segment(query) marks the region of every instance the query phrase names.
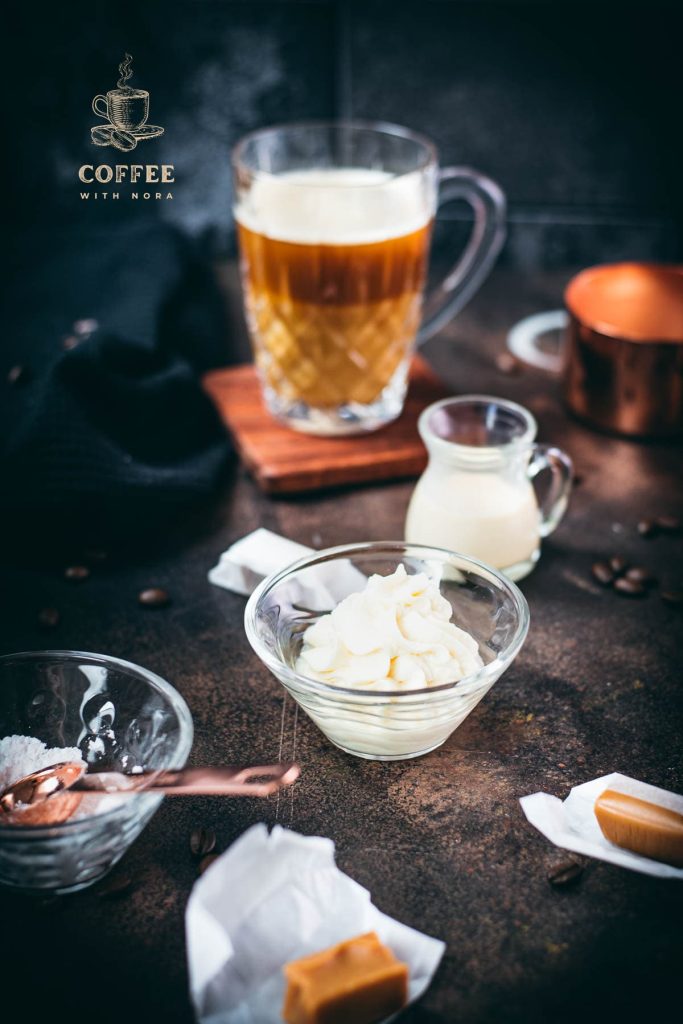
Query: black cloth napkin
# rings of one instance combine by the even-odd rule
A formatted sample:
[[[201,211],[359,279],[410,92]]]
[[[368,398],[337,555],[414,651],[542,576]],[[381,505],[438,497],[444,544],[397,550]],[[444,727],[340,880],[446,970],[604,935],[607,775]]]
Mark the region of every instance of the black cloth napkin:
[[[93,518],[105,525],[155,514],[163,520],[165,511],[208,496],[217,485],[231,449],[224,428],[199,382],[199,374],[211,366],[230,362],[222,304],[209,274],[174,230],[153,223],[137,227],[49,240],[41,252],[34,241],[19,248],[2,322],[4,335],[0,411],[0,512],[17,520],[36,515],[92,524]]]

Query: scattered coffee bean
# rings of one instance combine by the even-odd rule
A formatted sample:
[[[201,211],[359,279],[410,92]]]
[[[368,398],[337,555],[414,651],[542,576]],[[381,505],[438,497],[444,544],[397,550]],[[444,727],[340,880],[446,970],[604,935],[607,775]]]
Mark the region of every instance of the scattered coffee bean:
[[[37,903],[38,908],[42,912],[51,914],[57,911],[63,910],[67,901],[63,900],[59,895],[52,895],[40,899]]]
[[[581,474],[575,473],[572,478],[572,482],[573,486],[580,486],[585,482],[585,477]]]
[[[540,415],[546,414],[555,410],[559,401],[553,398],[549,393],[543,393],[534,395],[527,399],[526,404],[536,413]]]
[[[635,566],[628,569],[625,574],[626,579],[639,583],[646,586],[652,585],[656,582],[656,578],[652,572],[645,567],[639,566]]]
[[[621,575],[626,570],[627,566],[625,559],[620,556],[612,556],[609,560],[609,565],[612,571],[616,575]]]
[[[610,565],[604,562],[596,562],[592,567],[592,573],[595,579],[603,586],[610,586],[614,580],[614,575]]]
[[[656,516],[655,523],[658,529],[664,532],[671,533],[678,533],[681,527],[681,522],[679,518],[671,515]]]
[[[93,318],[84,318],[75,321],[73,325],[73,331],[78,335],[84,336],[92,333],[99,328],[98,321]]]
[[[218,855],[213,853],[209,853],[202,858],[199,863],[198,867],[198,871],[200,875],[204,873],[214,862],[214,861],[218,859]]]
[[[128,875],[123,874],[107,879],[98,890],[98,897],[105,899],[116,899],[121,898],[131,892],[135,885],[135,879]]]
[[[171,601],[170,596],[164,589],[154,587],[145,589],[139,593],[138,598],[139,603],[144,606],[150,608],[160,608],[168,606]]]
[[[195,829],[192,833],[190,839],[190,846],[192,854],[195,856],[203,857],[214,850],[216,843],[216,835],[212,830],[201,827]]]
[[[38,621],[41,626],[47,628],[53,628],[57,626],[60,620],[60,614],[57,608],[51,607],[47,607],[40,610],[38,614]]]
[[[62,344],[62,348],[67,351],[71,350],[78,346],[80,342],[80,340],[77,336],[73,335],[69,335],[63,339]]]
[[[622,596],[633,597],[641,597],[646,593],[646,589],[643,584],[629,579],[625,577],[619,577],[613,584],[615,591]]]
[[[89,577],[90,571],[88,567],[80,565],[68,567],[65,571],[65,575],[66,579],[77,582],[83,581]]]
[[[91,562],[101,563],[107,559],[108,554],[104,549],[98,548],[83,548],[83,554],[86,559]]]
[[[683,589],[665,589],[660,592],[661,599],[666,603],[673,606],[679,606],[683,605]]]
[[[16,385],[25,383],[28,378],[28,372],[25,367],[18,365],[11,367],[7,375],[8,384]]]
[[[519,363],[515,357],[509,352],[502,352],[497,355],[495,360],[498,371],[506,375],[514,375],[520,372],[521,368]]]
[[[557,864],[550,869],[547,875],[548,882],[555,887],[567,887],[576,883],[584,872],[583,866],[575,860],[567,860]]]
[[[655,536],[657,532],[657,524],[651,519],[644,519],[638,522],[637,527],[638,532],[642,537],[647,538]]]

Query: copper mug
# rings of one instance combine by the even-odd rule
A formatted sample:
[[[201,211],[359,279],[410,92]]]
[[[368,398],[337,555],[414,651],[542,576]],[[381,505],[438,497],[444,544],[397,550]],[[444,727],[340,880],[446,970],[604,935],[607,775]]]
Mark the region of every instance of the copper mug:
[[[674,436],[683,432],[683,266],[642,263],[617,263],[588,268],[571,279],[564,293],[565,309],[535,314],[516,324],[508,334],[508,348],[522,362],[561,377],[563,396],[568,408],[584,421],[604,430],[634,437]],[[543,337],[556,332],[555,351],[543,346]]]

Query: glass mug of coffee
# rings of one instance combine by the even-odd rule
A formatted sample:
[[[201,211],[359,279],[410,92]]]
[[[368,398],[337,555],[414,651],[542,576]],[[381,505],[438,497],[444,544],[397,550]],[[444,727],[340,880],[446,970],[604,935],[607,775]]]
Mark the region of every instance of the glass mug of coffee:
[[[257,131],[240,140],[233,153],[236,219],[246,317],[267,407],[272,414],[297,430],[324,435],[351,434],[376,429],[396,418],[403,408],[410,360],[415,346],[445,325],[466,303],[486,277],[502,245],[505,231],[505,198],[492,180],[465,167],[439,169],[436,149],[428,139],[399,126],[356,122],[318,122],[286,125]],[[431,230],[438,204],[464,198],[473,208],[474,224],[469,244],[449,275],[423,303]]]
[[[106,95],[100,94],[93,99],[92,108],[97,115],[106,119],[117,129],[129,132],[133,132],[143,126],[147,121],[149,114],[149,93],[145,90],[124,87],[110,90]]]

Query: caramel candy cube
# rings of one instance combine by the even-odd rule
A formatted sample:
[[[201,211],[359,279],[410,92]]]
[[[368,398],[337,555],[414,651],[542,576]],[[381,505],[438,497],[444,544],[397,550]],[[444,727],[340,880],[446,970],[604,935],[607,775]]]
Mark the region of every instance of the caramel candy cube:
[[[664,807],[609,789],[596,798],[594,810],[598,823],[605,838],[620,847],[649,858],[683,868],[683,815]]]
[[[406,1006],[408,994],[408,970],[379,939],[374,931],[353,938],[320,952],[289,963],[284,969],[288,984],[282,1014],[288,1024],[373,1024]]]

